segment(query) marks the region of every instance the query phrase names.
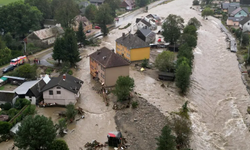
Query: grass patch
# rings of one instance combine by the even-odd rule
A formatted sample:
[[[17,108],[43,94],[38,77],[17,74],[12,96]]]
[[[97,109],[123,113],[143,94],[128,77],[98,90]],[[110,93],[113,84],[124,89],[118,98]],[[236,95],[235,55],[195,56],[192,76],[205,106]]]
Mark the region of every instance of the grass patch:
[[[4,90],[4,88],[6,87],[2,86],[1,85],[0,90]]]
[[[125,29],[129,27],[131,24],[132,23],[128,23],[127,25],[122,28],[119,28],[119,30]]]
[[[14,2],[19,1],[17,0],[0,0],[0,6],[3,5],[4,5]]]

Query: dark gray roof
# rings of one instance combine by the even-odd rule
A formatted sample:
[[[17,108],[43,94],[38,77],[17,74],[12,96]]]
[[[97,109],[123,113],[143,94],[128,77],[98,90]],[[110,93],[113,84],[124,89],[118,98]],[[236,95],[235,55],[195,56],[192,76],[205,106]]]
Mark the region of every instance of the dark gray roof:
[[[62,75],[58,77],[52,78],[48,84],[41,90],[44,91],[45,91],[50,89],[56,86],[59,86],[65,89],[74,93],[78,93],[78,92],[81,87],[83,83],[83,81],[76,78],[70,75],[66,74],[66,78],[67,79],[63,80],[63,75]]]
[[[139,29],[140,32],[146,37],[152,32],[149,28],[143,28]]]
[[[230,14],[235,10],[240,7],[238,6],[229,6],[228,10],[228,14]]]
[[[229,6],[240,6],[240,3],[238,3],[232,2],[234,3],[229,3]]]
[[[243,25],[249,21],[250,19],[250,17],[246,17],[238,23],[242,24],[240,25]]]
[[[247,7],[242,7],[242,8],[248,15],[249,11]]]
[[[46,84],[43,79],[41,79],[39,80],[29,81],[25,82],[14,90],[17,95],[25,95],[27,94],[29,90],[33,93],[33,95],[37,97],[40,94],[41,90]]]
[[[116,42],[128,48],[128,49],[141,48],[145,47],[149,47],[149,45],[138,37],[138,36],[130,34],[126,34],[128,35],[121,36],[120,38],[116,39]]]
[[[222,3],[221,5],[222,9],[228,9],[229,7],[229,3]]]
[[[136,23],[140,22],[141,20],[141,18],[136,18]]]
[[[236,9],[229,15],[233,16],[237,15],[236,14],[242,10],[246,12],[248,15],[248,8],[243,8],[239,7]]]
[[[140,21],[146,25],[146,26],[151,27],[151,24],[147,21],[144,19],[143,19]]]
[[[233,20],[235,22],[239,22],[243,20],[245,18],[243,17],[228,17],[228,20]]]
[[[30,91],[35,95],[33,96],[38,97],[40,94],[42,89],[46,84],[43,79],[41,80],[36,84],[32,87],[31,86]]]
[[[104,47],[100,49],[88,56],[92,59],[93,59],[98,62],[103,66],[106,68],[111,68],[113,67],[126,66],[130,64],[121,56],[113,52],[107,48],[105,47]]]

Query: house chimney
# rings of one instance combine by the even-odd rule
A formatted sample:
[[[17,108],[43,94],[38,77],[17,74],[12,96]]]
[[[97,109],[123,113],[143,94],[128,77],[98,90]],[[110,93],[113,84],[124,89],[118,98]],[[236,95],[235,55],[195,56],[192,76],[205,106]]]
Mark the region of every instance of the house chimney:
[[[66,79],[66,74],[63,74],[63,81],[67,80]]]

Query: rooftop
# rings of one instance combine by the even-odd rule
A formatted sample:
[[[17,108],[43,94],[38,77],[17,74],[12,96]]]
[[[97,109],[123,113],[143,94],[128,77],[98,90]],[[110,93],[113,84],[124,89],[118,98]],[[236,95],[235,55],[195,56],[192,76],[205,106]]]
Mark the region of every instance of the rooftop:
[[[105,47],[104,47],[100,49],[88,56],[92,59],[93,59],[99,63],[106,68],[111,68],[113,67],[126,66],[130,64],[121,56],[117,54]]]
[[[149,45],[138,37],[139,36],[134,35],[129,33],[130,34],[125,35],[125,34],[120,37],[121,38],[116,39],[116,42],[130,49],[140,48],[149,47]]]

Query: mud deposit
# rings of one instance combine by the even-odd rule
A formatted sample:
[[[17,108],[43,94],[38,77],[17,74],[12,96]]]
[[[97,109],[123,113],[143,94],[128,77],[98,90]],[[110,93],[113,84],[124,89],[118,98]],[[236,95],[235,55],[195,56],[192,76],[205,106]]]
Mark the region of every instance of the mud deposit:
[[[136,109],[130,108],[125,109],[117,111],[115,117],[115,122],[117,125],[117,129],[120,130],[130,146],[128,149],[131,150],[155,150],[157,147],[155,138],[160,136],[159,135],[161,134],[161,130],[166,123],[166,117],[154,106],[148,103],[146,99],[140,98],[136,98],[139,105]]]

